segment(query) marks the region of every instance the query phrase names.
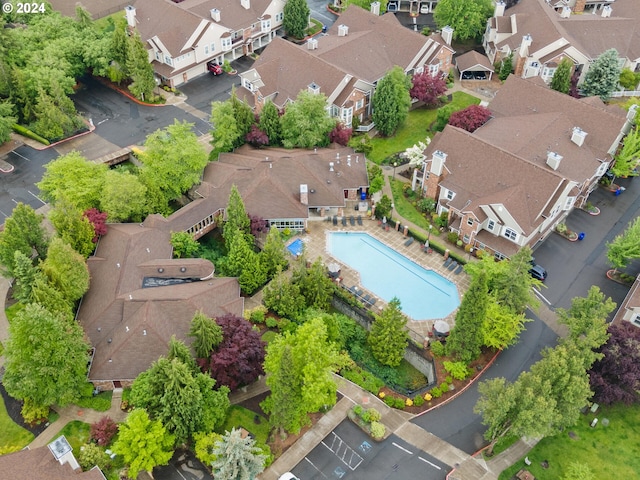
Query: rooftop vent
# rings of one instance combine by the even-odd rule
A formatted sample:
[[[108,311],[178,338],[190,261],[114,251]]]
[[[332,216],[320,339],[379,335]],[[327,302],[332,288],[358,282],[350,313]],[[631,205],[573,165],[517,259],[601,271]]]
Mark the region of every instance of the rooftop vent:
[[[547,162],[546,160],[547,165],[553,169],[553,170],[557,170],[560,165],[561,161],[563,157],[557,153],[550,151],[548,152],[547,153]]]
[[[307,45],[307,49],[310,50],[314,50],[318,48],[318,43],[317,39],[313,38],[312,38],[308,40]]]
[[[216,22],[220,22],[221,16],[221,12],[219,9],[215,8],[214,8],[210,10],[210,12],[211,18]]]
[[[329,170],[330,172],[334,172],[334,162],[329,162]]]
[[[347,36],[348,34],[348,26],[344,24],[342,24],[338,26],[338,36],[342,37],[343,36]]]
[[[380,2],[376,1],[370,4],[370,12],[375,15],[379,16],[380,14]]]
[[[242,7],[248,10],[249,8],[250,10],[250,0],[241,0],[241,2],[240,2]]]
[[[313,82],[308,85],[308,91],[311,93],[315,94],[319,94],[320,92],[320,86],[318,85],[314,82]]]
[[[582,146],[586,138],[587,134],[588,133],[584,131],[579,127],[574,127],[572,131],[572,135],[571,138],[572,142],[579,146]]]
[[[612,10],[611,6],[607,5],[603,7],[601,15],[604,18],[610,17],[612,12]]]

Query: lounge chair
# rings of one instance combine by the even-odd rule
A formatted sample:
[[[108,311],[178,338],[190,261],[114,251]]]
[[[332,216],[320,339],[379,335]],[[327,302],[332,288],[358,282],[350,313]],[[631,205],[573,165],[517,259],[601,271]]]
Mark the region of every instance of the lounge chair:
[[[456,261],[454,261],[447,267],[449,271],[453,271],[458,265],[458,262]]]
[[[371,298],[371,300],[369,302],[369,306],[372,307],[374,306],[377,301],[377,298],[373,297],[375,298]]]
[[[352,293],[352,294],[357,295],[357,290],[355,286],[351,286],[346,289]]]
[[[335,227],[338,223],[337,216],[334,215],[333,218],[333,224]]]
[[[347,224],[347,220],[345,216],[343,216],[341,222],[342,222],[342,226],[346,226]]]
[[[408,247],[409,246],[414,242],[414,238],[413,237],[409,237],[409,239],[403,244]]]
[[[325,219],[326,222],[331,222],[331,216],[327,216]]]
[[[463,270],[463,266],[461,263],[456,269],[454,273],[457,275],[460,274]]]
[[[355,224],[355,218],[352,214],[352,216],[350,216],[349,221],[351,226],[354,226]]]
[[[363,222],[362,224],[362,219],[361,215],[358,215],[357,220],[358,225],[361,226],[362,226]]]
[[[448,257],[443,264],[443,268],[444,266],[445,268],[449,266],[453,260],[451,257]]]
[[[369,302],[371,298],[369,294],[367,294],[362,297],[362,299],[363,299],[365,303],[369,303]]]

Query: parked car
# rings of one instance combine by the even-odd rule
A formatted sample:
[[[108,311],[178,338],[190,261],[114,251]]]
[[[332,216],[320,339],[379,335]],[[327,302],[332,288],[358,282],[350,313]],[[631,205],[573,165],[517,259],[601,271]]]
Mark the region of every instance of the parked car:
[[[533,278],[543,281],[547,278],[547,272],[545,268],[537,264],[533,264],[529,272]]]
[[[429,5],[427,4],[423,4],[420,8],[420,13],[422,14],[426,14],[430,13]]]
[[[482,71],[477,71],[473,73],[473,75],[475,80],[486,80],[487,78],[486,72]]]
[[[461,79],[464,80],[470,80],[474,79],[474,75],[473,72],[465,71],[466,72],[462,72]]]
[[[290,472],[286,472],[279,477],[279,480],[299,480],[294,474]]]
[[[220,75],[224,72],[223,71],[222,65],[221,65],[214,61],[209,61],[207,64],[207,68],[209,72],[213,74],[215,76]]]

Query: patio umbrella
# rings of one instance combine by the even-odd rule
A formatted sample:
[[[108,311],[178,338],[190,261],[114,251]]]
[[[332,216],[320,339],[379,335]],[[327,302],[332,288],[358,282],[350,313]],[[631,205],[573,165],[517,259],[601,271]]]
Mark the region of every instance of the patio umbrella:
[[[383,218],[382,223],[385,224],[387,223],[387,219],[386,216],[383,216]]]
[[[332,273],[338,273],[340,270],[340,265],[339,265],[336,263],[330,263],[327,267],[329,272]]]
[[[446,321],[442,320],[436,320],[434,323],[434,330],[438,332],[438,333],[445,334],[449,332],[450,331],[450,327],[448,323]]]

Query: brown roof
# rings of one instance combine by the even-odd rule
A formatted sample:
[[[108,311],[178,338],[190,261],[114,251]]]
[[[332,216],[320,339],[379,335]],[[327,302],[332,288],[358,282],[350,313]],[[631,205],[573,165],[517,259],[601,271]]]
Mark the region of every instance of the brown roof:
[[[203,215],[208,212],[213,212],[226,206],[232,185],[236,185],[243,199],[247,213],[269,219],[300,219],[308,217],[308,209],[316,207],[340,207],[345,205],[344,191],[369,186],[364,156],[354,152],[351,148],[335,146],[329,148],[317,149],[317,151],[298,149],[291,150],[283,149],[262,150],[244,146],[231,153],[221,154],[217,162],[212,162],[206,167],[202,184],[198,189],[198,193],[205,197],[194,209],[194,219],[196,208]],[[308,185],[308,205],[303,205],[300,201],[300,184]],[[334,162],[334,171],[330,172],[329,162]],[[350,155],[350,166],[347,164]]]
[[[76,5],[80,4],[90,13],[93,19],[98,19],[124,9],[128,5],[135,5],[136,0],[102,0],[98,1],[92,0],[49,0],[54,10],[58,11],[64,15],[75,18],[75,13]]]
[[[95,351],[89,375],[90,380],[119,380],[132,379],[148,368],[153,361],[166,353],[170,337],[174,334],[185,341],[192,315],[199,309],[212,317],[229,313],[242,315],[243,301],[239,295],[239,286],[235,278],[210,278],[214,270],[213,263],[203,259],[171,259],[170,231],[177,230],[170,222],[163,222],[152,216],[142,224],[109,224],[108,234],[101,238],[95,253],[88,261],[91,278],[90,288],[83,298],[77,316]],[[151,277],[159,278],[157,284],[172,278],[196,279],[191,283],[150,287],[143,287],[143,282]]]
[[[250,9],[245,9],[241,4],[240,0],[186,0],[178,4],[182,8],[191,12],[203,18],[210,19],[210,10],[213,8],[220,10],[221,18],[220,24],[233,29],[246,28],[259,21],[260,18],[264,16],[268,6],[271,4],[271,0],[249,0]]]
[[[585,143],[599,160],[609,158],[607,153],[617,138],[626,120],[625,111],[618,107],[610,108],[604,105],[600,99],[583,99],[579,101],[568,95],[552,90],[538,80],[528,80],[511,75],[504,83],[490,105],[491,112],[496,118],[505,117],[512,117],[548,113],[561,113],[565,120],[565,128],[569,125],[580,127],[584,131],[588,133]],[[566,138],[570,136],[570,132],[565,131],[561,134]],[[545,140],[544,148],[548,146],[549,142]]]
[[[23,480],[104,480],[105,478],[102,473],[97,467],[86,472],[74,471],[69,464],[61,465],[55,458],[47,446],[44,446],[32,449],[26,449],[0,456],[0,478],[4,479]]]
[[[494,69],[489,60],[486,56],[479,53],[473,50],[468,52],[457,57],[455,61],[456,65],[460,72],[461,72],[479,67],[482,67],[482,70],[486,70],[494,73]]]
[[[475,205],[478,209],[482,206],[503,205],[527,236],[543,221],[541,215],[548,207],[550,201],[565,182],[561,176],[547,168],[541,167],[525,159],[493,145],[465,131],[448,125],[441,134],[435,136],[427,150],[427,158],[431,158],[431,153],[435,150],[439,150],[447,154],[445,168],[450,172],[440,184],[456,194],[451,205],[455,208],[466,211]]]
[[[612,323],[616,323],[621,321],[624,319],[624,315],[630,310],[640,311],[640,275],[638,275],[635,280],[631,288],[627,294],[620,307],[615,314],[614,318]]]

